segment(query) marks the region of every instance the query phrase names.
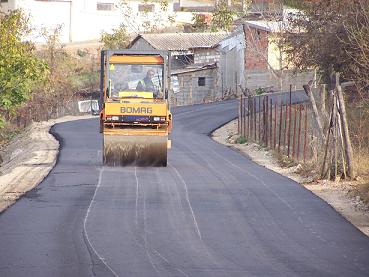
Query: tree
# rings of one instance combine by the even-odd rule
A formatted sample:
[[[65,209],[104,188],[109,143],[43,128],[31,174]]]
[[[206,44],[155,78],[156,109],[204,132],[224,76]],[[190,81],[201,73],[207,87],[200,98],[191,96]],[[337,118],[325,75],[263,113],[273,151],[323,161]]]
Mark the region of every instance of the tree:
[[[34,120],[44,120],[54,116],[58,116],[60,111],[68,109],[69,104],[81,98],[81,93],[85,95],[97,89],[99,80],[98,78],[97,53],[91,53],[87,50],[80,52],[75,56],[67,51],[64,46],[60,41],[61,25],[52,30],[43,29],[42,34],[45,39],[46,43],[37,53],[48,65],[50,69],[50,73],[43,84],[35,89],[31,101],[27,101],[27,109],[31,111]]]
[[[345,46],[345,53],[347,54],[348,66],[344,68],[345,75],[350,77],[348,78],[355,80],[358,86],[364,89],[369,88],[369,4],[363,1],[358,1],[360,2],[356,5],[349,7],[351,15],[349,22],[344,24],[344,28],[347,33],[347,40],[342,42]]]
[[[228,4],[228,0],[220,0],[216,5],[210,27],[212,31],[231,31],[231,29],[233,25],[234,17],[236,13]]]
[[[194,13],[192,19],[193,23],[191,26],[191,28],[193,32],[205,32],[209,30],[209,26],[211,21],[211,15],[206,14]]]
[[[173,23],[175,18],[175,13],[168,13],[169,4],[168,0],[143,0],[139,5],[138,12],[135,13],[130,4],[128,0],[120,0],[118,5],[122,13],[123,18],[124,22],[122,24],[128,29],[136,33],[149,33],[158,32],[166,27],[167,22]]]
[[[101,36],[101,42],[104,43],[104,48],[109,49],[120,49],[125,48],[129,45],[130,38],[127,32],[126,28],[124,24],[120,24],[120,25],[117,29],[113,29],[111,33],[103,32]]]
[[[23,40],[30,31],[29,23],[27,18],[21,10],[15,10],[5,14],[0,11],[0,113],[11,113],[25,101],[29,98],[33,87],[47,76],[48,69],[46,63],[44,62],[35,55],[35,48],[32,43]],[[0,127],[4,122],[0,114]]]
[[[368,9],[369,3],[365,0],[345,0],[337,1],[315,0],[304,1],[304,10],[290,16],[286,30],[282,36],[280,44],[287,55],[288,62],[302,69],[314,68],[321,71],[323,79],[329,83],[334,72],[341,73],[342,79],[358,82],[358,73],[362,72],[368,76],[368,69],[361,65],[363,56],[368,55],[367,48],[368,28],[364,20],[368,19]],[[360,59],[360,64],[356,61]]]

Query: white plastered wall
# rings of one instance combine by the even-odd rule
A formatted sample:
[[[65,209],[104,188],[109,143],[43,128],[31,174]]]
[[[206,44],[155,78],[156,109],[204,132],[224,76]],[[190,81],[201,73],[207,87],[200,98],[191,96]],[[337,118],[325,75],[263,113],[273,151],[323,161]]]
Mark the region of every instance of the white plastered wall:
[[[163,13],[160,9],[159,3],[155,3],[155,13],[139,13],[138,8],[142,1],[129,1],[129,16],[124,16],[120,7],[110,11],[105,11],[97,10],[97,3],[119,3],[119,0],[60,0],[52,1],[20,0],[10,0],[2,5],[2,9],[5,10],[20,8],[30,15],[32,25],[35,29],[31,37],[33,41],[41,43],[45,40],[40,34],[41,29],[45,28],[51,31],[60,25],[62,26],[61,35],[61,41],[64,43],[86,41],[99,40],[103,31],[110,32],[113,28],[117,28],[121,23],[126,24],[129,33],[138,33],[144,31],[142,27],[143,22],[147,20],[160,22],[161,27],[166,26],[174,25],[178,24],[169,22],[168,17],[170,15],[175,17],[175,22],[191,22],[193,13],[183,12],[174,13],[173,8],[173,1],[169,1],[168,11]]]

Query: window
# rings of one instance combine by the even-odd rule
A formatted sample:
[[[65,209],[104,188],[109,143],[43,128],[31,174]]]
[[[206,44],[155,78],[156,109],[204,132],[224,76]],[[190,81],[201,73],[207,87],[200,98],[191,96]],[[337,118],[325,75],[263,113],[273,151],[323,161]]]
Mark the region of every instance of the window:
[[[256,36],[257,40],[261,40],[261,34],[260,30],[257,30],[256,32]]]
[[[205,83],[206,78],[204,77],[199,77],[198,80],[198,86],[205,86],[205,85],[206,81]]]
[[[154,12],[155,10],[155,5],[153,4],[139,4],[138,7],[138,11],[141,12]]]
[[[114,6],[115,7],[113,3],[97,3],[97,10],[104,11],[110,11],[114,10]]]
[[[108,87],[109,97],[124,97],[124,95],[134,92],[141,91],[153,92],[153,93],[158,95],[163,96],[163,68],[164,68],[162,64],[149,65],[127,64],[122,63],[120,64],[110,64],[108,75],[106,82],[106,87]],[[145,79],[148,78],[149,80]]]

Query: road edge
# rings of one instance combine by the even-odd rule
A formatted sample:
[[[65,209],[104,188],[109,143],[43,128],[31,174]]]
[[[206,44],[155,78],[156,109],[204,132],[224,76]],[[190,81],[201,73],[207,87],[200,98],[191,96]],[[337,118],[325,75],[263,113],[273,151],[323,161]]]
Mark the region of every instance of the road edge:
[[[62,141],[58,135],[52,129],[56,124],[66,122],[77,120],[96,118],[87,114],[83,116],[68,116],[48,121],[34,123],[24,131],[26,134],[22,133],[9,143],[8,147],[13,146],[12,153],[9,154],[10,158],[2,163],[0,169],[3,173],[0,177],[0,215],[4,212],[27,193],[37,187],[49,174],[57,162]]]
[[[357,208],[352,202],[346,190],[339,186],[327,182],[323,182],[320,184],[312,184],[311,181],[304,178],[295,173],[293,170],[285,169],[279,166],[279,170],[276,170],[277,166],[268,166],[268,164],[264,163],[262,159],[255,158],[243,145],[233,144],[226,141],[226,138],[230,133],[225,136],[219,136],[223,129],[231,128],[233,127],[228,127],[232,124],[237,125],[237,119],[233,119],[214,130],[210,134],[210,138],[216,142],[228,147],[246,157],[257,164],[265,167],[287,178],[291,179],[321,199],[329,205],[365,235],[369,237],[369,211],[365,211]],[[267,159],[271,158],[274,159],[272,155],[266,150],[262,150]],[[238,131],[236,129],[233,135]]]

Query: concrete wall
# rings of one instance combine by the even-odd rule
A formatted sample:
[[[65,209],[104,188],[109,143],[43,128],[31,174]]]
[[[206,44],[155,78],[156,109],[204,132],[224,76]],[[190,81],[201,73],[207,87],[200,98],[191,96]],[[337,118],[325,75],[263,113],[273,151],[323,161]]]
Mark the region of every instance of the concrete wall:
[[[284,72],[276,71],[276,73],[281,77],[275,77],[270,70],[251,70],[245,71],[246,83],[245,87],[248,88],[251,92],[258,88],[265,88],[270,89],[276,91],[288,91],[291,84],[293,90],[298,90],[303,88],[301,87],[307,83],[314,78],[314,73],[312,72],[295,73],[292,71],[282,71]]]

